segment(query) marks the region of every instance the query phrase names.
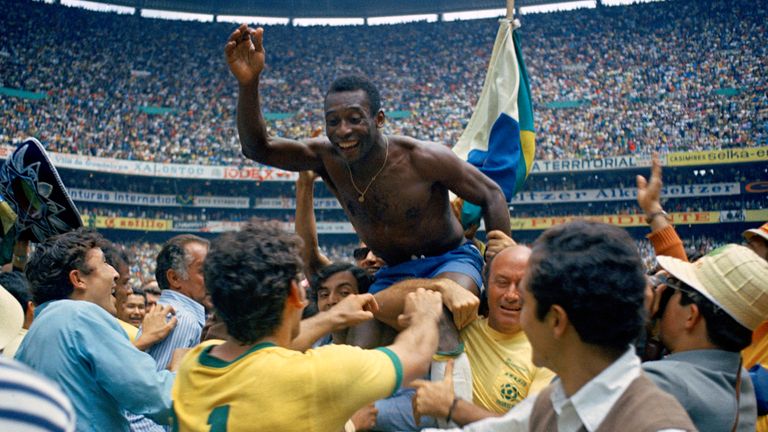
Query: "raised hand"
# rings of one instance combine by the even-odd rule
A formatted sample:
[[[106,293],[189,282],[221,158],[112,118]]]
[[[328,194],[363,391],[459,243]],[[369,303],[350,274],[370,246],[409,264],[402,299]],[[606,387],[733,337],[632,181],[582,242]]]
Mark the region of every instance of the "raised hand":
[[[255,83],[263,70],[265,65],[265,51],[263,47],[263,28],[251,29],[244,23],[229,36],[225,47],[225,56],[231,72],[238,80],[241,85],[246,85]]]
[[[636,177],[637,187],[637,198],[638,204],[645,213],[649,215],[662,209],[660,202],[661,190],[663,185],[662,178],[662,167],[657,153],[653,153],[652,159],[651,176],[647,181],[645,177],[639,175]]]
[[[505,248],[516,245],[516,242],[510,237],[501,231],[497,230],[492,230],[487,235],[487,244],[485,252],[485,259],[488,261]]]

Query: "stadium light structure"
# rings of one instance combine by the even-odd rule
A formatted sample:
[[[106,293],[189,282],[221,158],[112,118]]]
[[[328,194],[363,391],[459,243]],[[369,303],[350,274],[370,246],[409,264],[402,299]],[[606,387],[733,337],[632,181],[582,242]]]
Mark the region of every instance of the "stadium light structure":
[[[430,1],[390,0],[383,2],[376,0],[325,0],[321,2],[314,0],[286,0],[278,2],[271,0],[232,0],[226,2],[199,0],[59,0],[64,4],[91,9],[124,13],[134,10],[143,16],[171,19],[194,19],[202,21],[250,21],[254,18],[255,23],[272,24],[293,23],[297,25],[339,25],[380,24],[411,21],[411,18],[394,18],[415,16],[417,20],[423,20],[432,21],[434,16],[446,20],[485,18],[499,16],[494,10],[505,10],[507,0],[472,0],[471,5],[472,10],[468,10],[468,3],[464,0],[434,0]],[[595,7],[597,0],[516,0],[516,6],[521,13],[529,13],[559,10],[567,10],[584,7]],[[602,0],[600,4],[611,5],[618,2],[642,2],[654,0]],[[101,4],[105,7],[96,7],[91,4]],[[144,10],[154,11],[145,14]],[[56,0],[41,0],[48,2]]]

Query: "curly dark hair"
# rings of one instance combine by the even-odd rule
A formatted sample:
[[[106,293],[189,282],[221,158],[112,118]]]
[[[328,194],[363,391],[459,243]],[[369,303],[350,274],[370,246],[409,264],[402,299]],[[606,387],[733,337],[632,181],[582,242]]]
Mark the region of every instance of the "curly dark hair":
[[[639,336],[645,320],[644,295],[646,281],[640,256],[634,243],[625,230],[606,224],[582,220],[578,220],[548,229],[534,243],[530,260],[527,287],[537,301],[536,316],[542,321],[552,305],[561,305],[583,342],[599,346],[619,355]]]
[[[317,303],[317,293],[321,284],[335,274],[348,271],[356,279],[358,290],[358,294],[367,293],[374,280],[373,276],[368,273],[363,269],[353,264],[344,262],[337,262],[325,266],[319,269],[311,279],[310,284],[313,300]]]
[[[69,298],[74,290],[69,280],[69,273],[73,270],[77,270],[84,274],[90,274],[92,270],[85,264],[87,252],[96,248],[107,248],[111,243],[95,231],[84,228],[47,238],[43,243],[38,245],[26,267],[25,273],[29,282],[35,304],[39,305],[47,301],[65,299]]]
[[[292,282],[296,281],[303,265],[299,255],[301,240],[295,235],[286,231],[276,222],[253,219],[244,225],[239,232],[225,233],[213,241],[204,264],[204,275],[207,289],[220,319],[226,324],[229,334],[242,343],[252,343],[273,333],[281,323],[282,313]]]
[[[353,75],[351,76],[344,76],[336,79],[330,86],[325,96],[325,100],[332,93],[362,90],[366,93],[368,99],[371,116],[375,116],[381,108],[381,99],[379,90],[368,78],[358,75]]]

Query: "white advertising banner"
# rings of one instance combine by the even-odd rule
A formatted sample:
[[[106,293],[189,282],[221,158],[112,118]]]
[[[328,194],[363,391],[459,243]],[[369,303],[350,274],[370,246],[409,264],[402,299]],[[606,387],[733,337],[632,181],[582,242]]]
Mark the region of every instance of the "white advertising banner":
[[[249,199],[245,197],[197,196],[190,196],[163,194],[149,194],[70,188],[68,190],[73,201],[144,206],[173,207],[195,207],[218,208],[249,209]]]
[[[296,205],[296,198],[280,197],[278,198],[255,198],[253,208],[260,209],[295,209]],[[338,201],[334,198],[314,198],[314,209],[340,209],[342,208]]]
[[[511,204],[547,204],[577,202],[613,201],[635,200],[637,195],[637,188],[605,188],[601,189],[570,190],[556,191],[521,191],[512,199]],[[740,183],[734,182],[732,183],[722,183],[691,185],[672,185],[663,187],[662,196],[666,198],[678,198],[735,195],[740,194]]]

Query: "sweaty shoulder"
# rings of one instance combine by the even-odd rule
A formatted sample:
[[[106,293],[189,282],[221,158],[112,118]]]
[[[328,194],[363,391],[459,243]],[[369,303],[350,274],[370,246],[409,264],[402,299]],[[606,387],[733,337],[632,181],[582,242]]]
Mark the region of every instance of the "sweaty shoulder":
[[[449,173],[456,174],[456,170],[461,168],[462,161],[452,151],[447,145],[433,142],[417,140],[409,137],[402,137],[398,136],[396,138],[400,147],[408,153],[410,161],[417,170],[423,175],[434,180],[439,180]]]

